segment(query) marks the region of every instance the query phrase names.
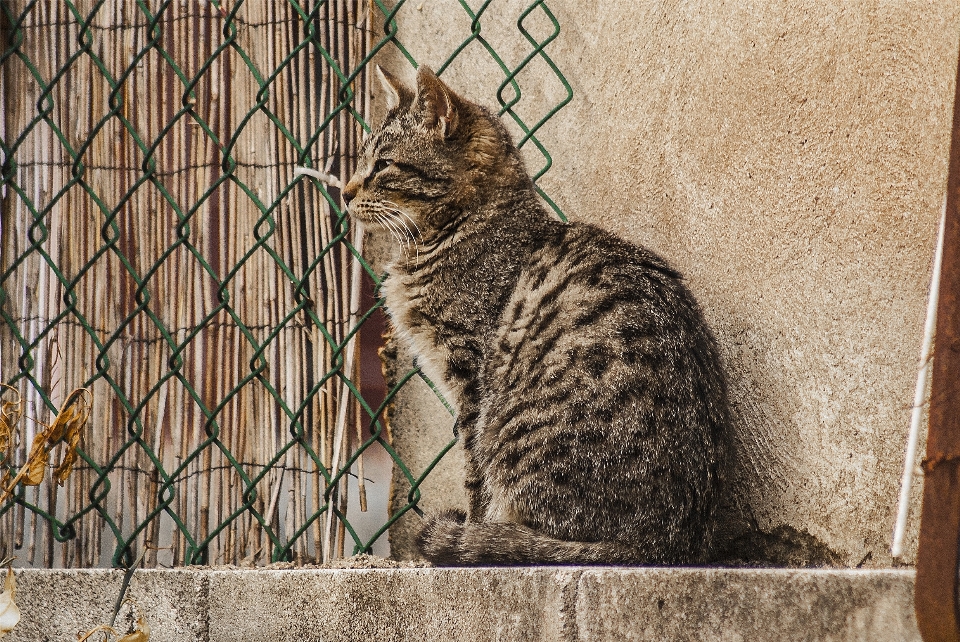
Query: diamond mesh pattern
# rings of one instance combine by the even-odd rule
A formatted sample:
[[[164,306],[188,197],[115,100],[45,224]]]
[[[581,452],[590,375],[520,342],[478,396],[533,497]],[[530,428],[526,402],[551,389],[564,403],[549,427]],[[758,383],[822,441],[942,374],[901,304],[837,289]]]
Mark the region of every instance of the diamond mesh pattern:
[[[362,240],[340,208],[338,190],[292,173],[295,165],[313,166],[346,179],[371,111],[369,81],[371,59],[387,47],[417,66],[398,36],[398,24],[413,3],[353,0],[288,2],[10,2],[0,3],[0,380],[17,389],[26,404],[24,415],[48,423],[72,388],[85,387],[93,392],[93,412],[80,447],[81,463],[65,485],[20,486],[0,508],[0,550],[36,566],[128,566],[142,553],[147,565],[322,559],[375,550],[392,523],[420,502],[420,485],[454,441],[423,471],[410,471],[391,446],[384,415],[400,388],[420,373],[413,369],[387,391],[363,367],[375,362],[381,302],[373,297],[378,277],[357,251]],[[517,33],[530,48],[519,65],[509,66],[483,36],[481,23],[496,10],[488,0],[475,10],[463,0],[449,7],[470,20],[470,32],[437,70],[441,73],[464,52],[480,48],[504,74],[496,99],[541,163],[538,179],[553,162],[536,132],[572,98],[572,90],[545,50],[561,28],[543,1],[530,3],[516,21]],[[566,95],[531,121],[518,112],[522,97],[518,74],[535,59],[555,73]],[[367,515],[364,463],[396,466],[412,486],[407,503]],[[14,473],[22,466],[39,424],[24,419],[2,465]],[[544,38],[535,38],[527,27],[531,18],[554,26]]]

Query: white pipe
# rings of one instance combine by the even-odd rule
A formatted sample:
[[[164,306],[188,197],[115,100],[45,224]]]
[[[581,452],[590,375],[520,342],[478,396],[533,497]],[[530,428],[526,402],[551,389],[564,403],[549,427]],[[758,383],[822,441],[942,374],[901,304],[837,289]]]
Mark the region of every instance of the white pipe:
[[[926,390],[937,317],[937,309],[942,258],[946,205],[944,200],[940,222],[927,308],[923,340],[921,348],[920,363],[912,409],[911,420],[900,490],[897,519],[894,532],[891,553],[895,559],[903,554],[903,543],[909,511],[909,503],[921,424]]]
[[[294,176],[302,175],[306,175],[314,178],[328,185],[338,188],[342,188],[342,183],[337,177],[322,171],[300,166],[294,166]]]

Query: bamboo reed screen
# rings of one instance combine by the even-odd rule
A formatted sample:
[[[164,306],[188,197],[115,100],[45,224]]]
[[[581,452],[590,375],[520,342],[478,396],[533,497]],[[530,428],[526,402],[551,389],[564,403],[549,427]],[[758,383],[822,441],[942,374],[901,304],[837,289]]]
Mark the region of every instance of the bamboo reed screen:
[[[360,346],[360,328],[380,307],[370,296],[376,276],[359,256],[359,232],[348,227],[336,189],[293,174],[297,165],[314,166],[343,180],[349,177],[370,110],[368,61],[387,44],[413,60],[396,38],[396,21],[403,0],[389,8],[376,0],[276,2],[2,0],[0,18],[0,380],[7,383],[0,400],[22,403],[12,445],[0,457],[11,476],[25,464],[33,439],[74,389],[88,388],[93,407],[80,444],[80,462],[62,487],[48,479],[35,486],[17,485],[0,506],[0,555],[16,555],[23,566],[129,565],[141,557],[145,566],[282,560],[321,561],[371,549],[393,521],[417,504],[419,482],[392,450],[381,414],[412,371],[378,401],[360,378],[360,364],[377,346]],[[366,508],[364,458],[377,455],[404,474],[412,489],[407,503],[395,502],[378,526],[361,533],[350,521]],[[534,133],[566,100],[531,128],[504,106],[539,148]],[[476,23],[489,2],[477,13],[460,4]]]

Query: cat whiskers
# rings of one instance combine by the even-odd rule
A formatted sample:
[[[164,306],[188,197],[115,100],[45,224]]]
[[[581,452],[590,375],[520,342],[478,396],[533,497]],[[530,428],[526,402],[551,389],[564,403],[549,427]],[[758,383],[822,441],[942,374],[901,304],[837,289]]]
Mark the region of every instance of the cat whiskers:
[[[389,211],[384,216],[390,219],[393,224],[402,230],[405,243],[404,247],[409,259],[409,248],[412,243],[416,254],[415,266],[419,267],[419,242],[404,220],[398,216],[393,211]]]
[[[416,266],[419,266],[420,242],[422,238],[422,232],[413,218],[395,203],[391,201],[383,201],[383,205],[388,206],[383,208],[382,212],[389,214],[393,223],[401,226],[406,233],[406,238],[413,243],[416,253]],[[416,235],[410,226],[411,224],[416,231]]]
[[[418,235],[423,235],[420,229],[412,217],[408,214],[397,204],[395,202],[386,200],[382,204],[389,206],[389,209],[395,213],[402,215],[416,228]]]
[[[391,220],[387,215],[379,212],[372,212],[372,214],[380,225],[389,231],[395,239],[403,252],[408,254],[407,246],[408,242],[402,234],[397,226]]]

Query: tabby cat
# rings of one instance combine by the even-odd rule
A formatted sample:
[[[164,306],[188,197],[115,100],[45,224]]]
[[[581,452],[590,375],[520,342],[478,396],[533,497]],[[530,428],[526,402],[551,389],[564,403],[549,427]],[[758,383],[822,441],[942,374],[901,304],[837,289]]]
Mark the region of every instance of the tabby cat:
[[[544,209],[510,135],[495,114],[455,94],[426,67],[419,67],[415,92],[380,70],[390,107],[384,123],[365,140],[356,173],[342,191],[351,216],[362,222],[380,224],[411,245],[389,268],[382,290],[394,329],[410,343],[422,369],[454,405],[465,454],[468,510],[443,512],[427,518],[418,542],[423,555],[437,565],[520,564],[692,564],[707,561],[719,495],[728,417],[725,380],[715,340],[680,275],[657,255],[594,226],[557,220]]]

